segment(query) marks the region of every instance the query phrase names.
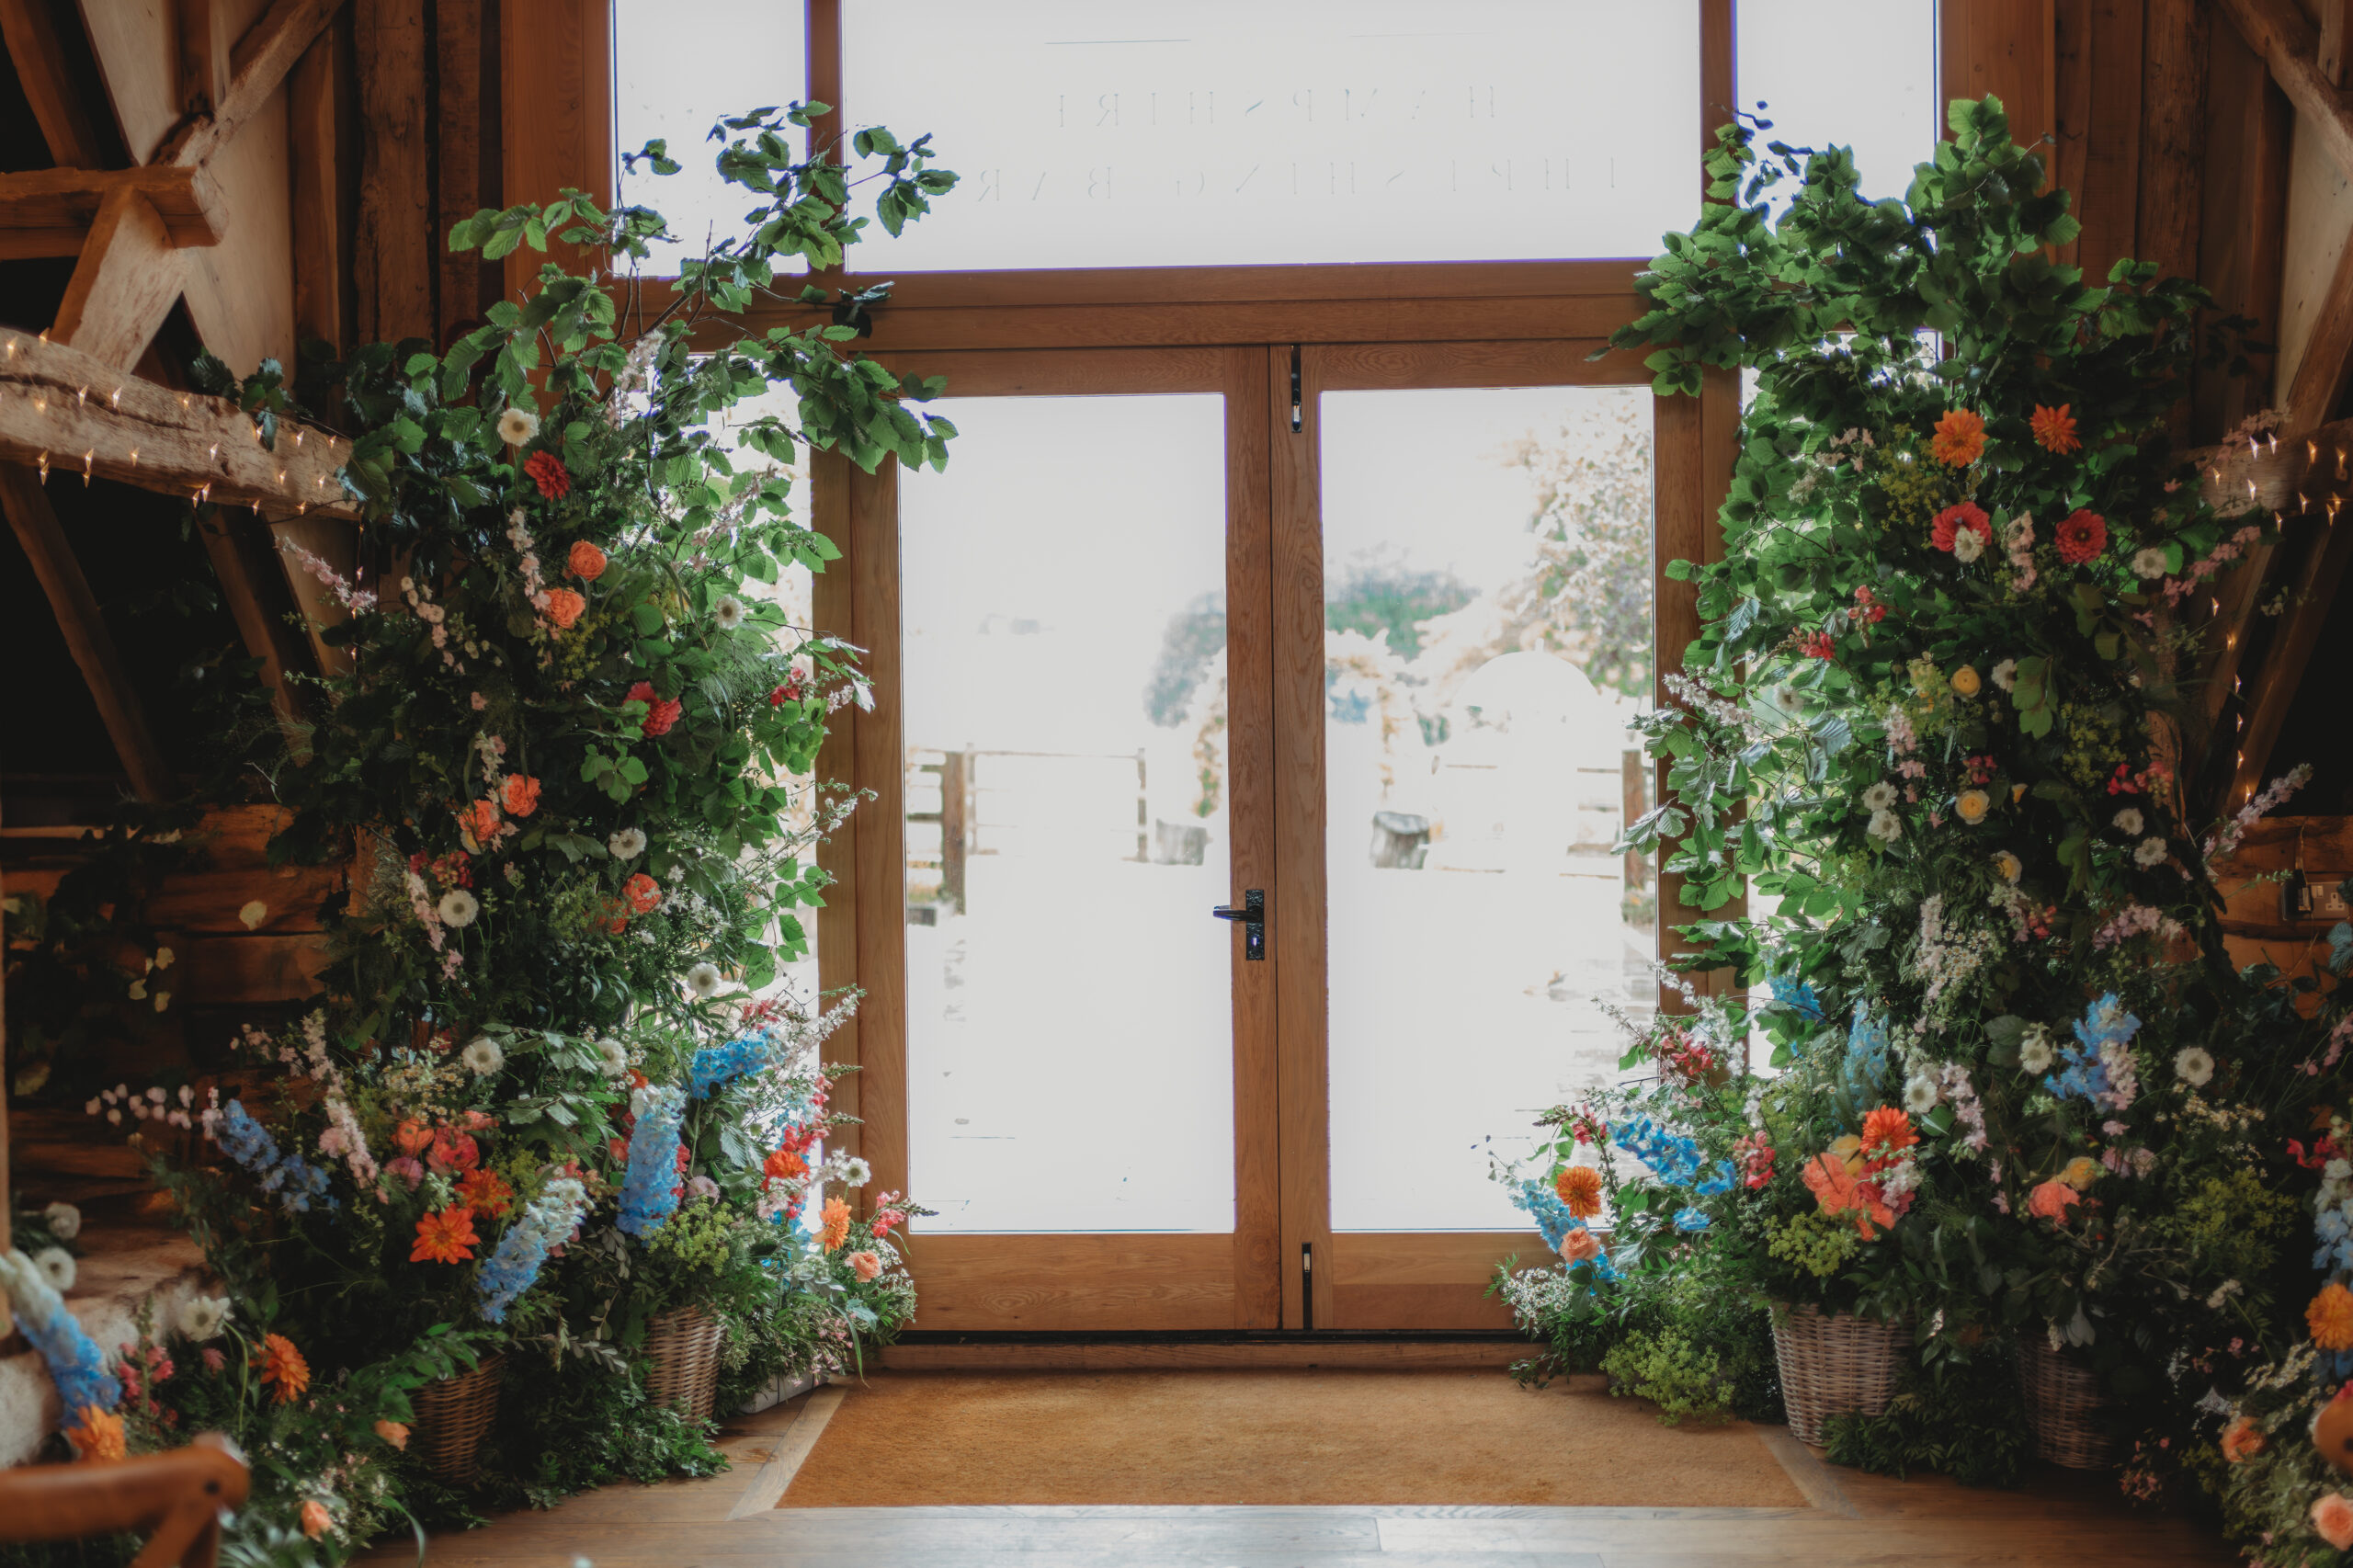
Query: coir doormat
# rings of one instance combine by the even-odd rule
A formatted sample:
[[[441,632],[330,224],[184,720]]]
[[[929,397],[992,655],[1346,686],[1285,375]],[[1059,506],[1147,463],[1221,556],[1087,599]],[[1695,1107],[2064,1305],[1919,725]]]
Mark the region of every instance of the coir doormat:
[[[1587,1380],[1531,1391],[1498,1371],[1302,1369],[1099,1372],[880,1372],[849,1389],[777,1505],[785,1508],[975,1505],[1455,1505],[1803,1507],[1806,1501],[1752,1425],[1663,1426],[1648,1402],[1612,1397]]]

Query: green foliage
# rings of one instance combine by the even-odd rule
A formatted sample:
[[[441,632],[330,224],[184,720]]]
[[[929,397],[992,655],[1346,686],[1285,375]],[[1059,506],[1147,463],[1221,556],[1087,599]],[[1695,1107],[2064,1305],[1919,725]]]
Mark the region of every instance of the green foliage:
[[[1470,603],[1472,592],[1449,572],[1415,569],[1396,562],[1368,560],[1353,562],[1339,571],[1325,595],[1326,630],[1358,632],[1370,639],[1385,635],[1388,648],[1402,658],[1412,660],[1421,649],[1421,623]]]
[[[1916,1470],[1948,1475],[1966,1485],[2007,1486],[2018,1484],[2033,1450],[2006,1346],[1971,1358],[1947,1357],[1928,1365],[1910,1364],[1885,1412],[1876,1416],[1835,1415],[1824,1423],[1824,1449],[1830,1461],[1902,1479]]]
[[[1695,1345],[1671,1326],[1655,1334],[1635,1332],[1618,1343],[1602,1358],[1602,1369],[1612,1380],[1613,1391],[1649,1400],[1657,1405],[1660,1423],[1672,1426],[1690,1417],[1703,1422],[1731,1420],[1738,1390],[1723,1374],[1720,1352]]]

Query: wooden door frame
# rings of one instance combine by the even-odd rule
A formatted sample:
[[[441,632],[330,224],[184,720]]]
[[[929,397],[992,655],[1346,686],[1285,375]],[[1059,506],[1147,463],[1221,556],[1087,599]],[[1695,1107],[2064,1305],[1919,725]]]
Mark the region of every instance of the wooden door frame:
[[[919,1325],[926,1330],[1273,1330],[1281,1324],[1276,1266],[1276,987],[1283,945],[1269,962],[1242,962],[1237,937],[1233,966],[1235,1225],[1232,1233],[954,1233],[906,1227],[910,1261],[924,1280]],[[864,1121],[845,1142],[870,1162],[874,1192],[909,1190],[904,825],[905,742],[900,702],[885,699],[870,711],[844,709],[833,718],[818,776],[849,779],[867,798],[820,850],[819,864],[837,880],[818,916],[817,956],[822,989],[858,986],[865,994],[854,1024],[833,1038],[862,1069],[844,1079],[834,1103]],[[947,375],[961,396],[1219,393],[1224,396],[1228,650],[1265,654],[1270,644],[1270,592],[1260,564],[1267,560],[1268,350],[1263,347],[915,354],[884,357],[896,371]],[[842,559],[814,579],[815,624],[865,650],[863,668],[884,694],[900,690],[901,631],[897,466],[891,460],[868,476],[836,455],[819,455],[813,523],[842,550]],[[1229,663],[1228,779],[1233,901],[1248,886],[1275,887],[1273,813],[1258,805],[1273,776],[1269,669]]]

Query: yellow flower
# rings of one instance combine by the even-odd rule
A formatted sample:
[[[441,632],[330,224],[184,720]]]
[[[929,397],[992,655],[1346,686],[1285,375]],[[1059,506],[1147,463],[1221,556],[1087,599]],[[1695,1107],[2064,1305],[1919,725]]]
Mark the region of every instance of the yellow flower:
[[[127,1454],[126,1430],[120,1417],[94,1404],[82,1406],[79,1424],[65,1429],[64,1434],[79,1459],[89,1461],[112,1461],[123,1460]]]
[[[2012,796],[2014,804],[2020,801],[2028,790],[2029,785],[2021,782],[2012,785]]]
[[[2332,1282],[2323,1287],[2307,1308],[2306,1318],[2312,1339],[2322,1349],[2336,1351],[2353,1349],[2353,1292],[2341,1284]]]
[[[1983,822],[1990,808],[1990,798],[1985,790],[1974,788],[1961,790],[1957,799],[1956,807],[1958,813],[1964,822],[1972,825]]]
[[[2099,1178],[2103,1168],[2098,1161],[2087,1155],[2078,1155],[2070,1161],[2060,1174],[2060,1178],[2078,1191],[2086,1190]]]
[[[1972,666],[1964,665],[1950,678],[1950,686],[1957,694],[1964,698],[1975,698],[1982,688],[1982,678]]]
[[[1997,853],[1994,858],[1994,864],[1998,875],[2007,883],[2016,884],[2022,875],[2022,863],[2015,854],[2006,850]]]
[[[1860,1153],[1861,1141],[1859,1135],[1849,1134],[1839,1138],[1830,1145],[1828,1153],[1842,1163],[1849,1175],[1859,1176],[1862,1171],[1863,1161]]]

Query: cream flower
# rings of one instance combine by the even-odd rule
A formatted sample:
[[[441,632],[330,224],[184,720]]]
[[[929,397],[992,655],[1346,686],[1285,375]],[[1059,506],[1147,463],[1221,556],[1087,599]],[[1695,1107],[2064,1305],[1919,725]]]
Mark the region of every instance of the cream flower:
[[[1984,538],[1971,528],[1961,528],[1954,532],[1952,553],[1956,561],[1965,563],[1973,562],[1983,554],[1984,548]]]
[[[70,1241],[77,1236],[82,1227],[82,1216],[79,1209],[68,1202],[51,1202],[43,1210],[43,1221],[52,1235],[62,1241]]]
[[[2143,814],[2137,808],[2128,806],[2116,812],[2112,820],[2114,827],[2128,836],[2138,835],[2143,832],[2144,824]]]
[[[2046,1072],[2052,1064],[2054,1058],[2053,1045],[2048,1030],[2044,1026],[2035,1025],[2028,1030],[2020,1043],[2019,1064],[2022,1070],[2031,1074]]]
[[[495,1040],[485,1035],[477,1037],[460,1051],[460,1062],[478,1076],[486,1076],[499,1070],[504,1062],[504,1051]]]
[[[630,827],[618,830],[608,836],[607,847],[615,858],[625,861],[635,858],[645,851],[648,842],[647,836],[640,828]]]
[[[1939,1098],[1938,1082],[1935,1074],[1922,1070],[1906,1080],[1903,1095],[1904,1108],[1913,1115],[1923,1115],[1934,1108]]]
[[[686,975],[686,983],[691,992],[699,998],[707,998],[716,994],[722,983],[721,971],[713,964],[705,960],[691,967]]]
[[[189,1298],[180,1308],[176,1315],[176,1326],[181,1335],[199,1343],[209,1341],[223,1332],[232,1312],[232,1303],[226,1296],[208,1297],[199,1295]]]
[[[2022,874],[2022,863],[2014,853],[2005,850],[1996,853],[1992,859],[1997,873],[2007,883],[2015,885],[2018,882]]]
[[[1990,810],[1991,799],[1986,790],[1972,788],[1961,791],[1956,801],[1956,811],[1962,821],[1972,825],[1982,822]]]
[[[595,1042],[595,1048],[602,1061],[605,1076],[614,1078],[625,1076],[629,1070],[629,1061],[626,1048],[617,1040],[608,1037]]]
[[[2169,856],[2169,847],[2166,840],[2161,837],[2152,836],[2144,839],[2136,848],[2133,857],[2136,864],[2143,868],[2153,868],[2164,862]]]
[[[2205,1086],[2214,1074],[2215,1062],[2211,1054],[2202,1048],[2190,1046],[2177,1052],[2174,1062],[2174,1069],[2177,1078],[2193,1088]]]
[[[1995,665],[1991,673],[1991,677],[1995,685],[2006,693],[2014,691],[2018,666],[2016,659],[2004,659]]]
[[[1893,843],[1901,838],[1903,830],[1901,822],[1891,810],[1880,810],[1873,812],[1867,826],[1869,835],[1886,843]]]
[[[250,930],[256,928],[268,918],[268,906],[261,901],[249,901],[239,909],[238,915],[240,921]]]
[[[2167,554],[2162,548],[2148,547],[2136,551],[2131,559],[2131,566],[2135,574],[2143,579],[2154,579],[2164,576],[2167,569]]]
[[[745,606],[733,596],[722,596],[715,603],[712,612],[714,620],[722,631],[733,631],[741,625],[745,616]]]
[[[454,928],[460,928],[472,925],[479,912],[479,903],[472,893],[461,888],[449,890],[441,896],[436,907],[437,915],[443,924]]]
[[[77,1269],[74,1258],[62,1247],[51,1246],[42,1249],[32,1256],[31,1261],[48,1285],[62,1295],[73,1290],[77,1277]]]
[[[509,446],[521,446],[535,438],[540,432],[540,421],[536,413],[523,406],[510,406],[502,413],[497,422],[497,431],[501,440]]]
[[[1897,791],[1893,782],[1881,780],[1867,788],[1861,794],[1860,802],[1866,810],[1874,812],[1891,810],[1897,799]]]

